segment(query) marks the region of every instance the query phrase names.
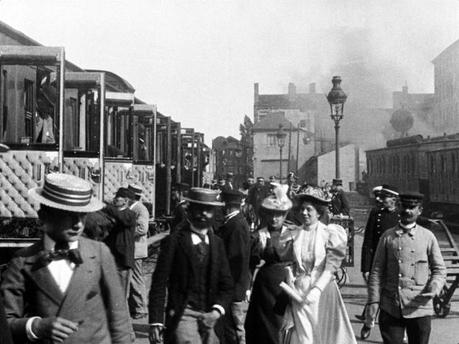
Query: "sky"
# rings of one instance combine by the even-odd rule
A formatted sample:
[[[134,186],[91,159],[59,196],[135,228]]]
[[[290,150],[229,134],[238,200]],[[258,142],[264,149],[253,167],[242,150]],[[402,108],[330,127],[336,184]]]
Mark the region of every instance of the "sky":
[[[46,46],[65,46],[67,59],[83,68],[109,70],[123,77],[136,88],[136,96],[146,102],[157,105],[160,112],[182,123],[182,127],[192,127],[204,133],[206,144],[218,135],[239,137],[239,126],[245,114],[253,119],[253,84],[258,81],[261,94],[286,93],[289,82],[295,82],[298,92],[307,92],[309,83],[316,82],[318,92],[327,93],[331,87],[331,76],[341,74],[342,69],[356,71],[348,76],[348,89],[344,77],[341,85],[349,96],[348,101],[354,98],[376,107],[391,107],[391,92],[401,89],[406,83],[412,93],[433,92],[433,66],[431,62],[439,53],[459,38],[459,0],[453,0],[230,0],[0,0],[0,20],[31,37]],[[367,88],[378,88],[377,93]]]

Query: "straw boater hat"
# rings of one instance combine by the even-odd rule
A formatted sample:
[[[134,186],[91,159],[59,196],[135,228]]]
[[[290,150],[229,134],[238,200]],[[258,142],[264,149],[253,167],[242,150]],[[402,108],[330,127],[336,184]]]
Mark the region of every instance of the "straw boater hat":
[[[88,181],[72,175],[61,173],[52,173],[47,175],[46,175],[43,187],[36,187],[29,190],[29,196],[42,204],[52,208],[68,211],[85,213],[92,212],[102,209],[104,205],[100,200],[92,196],[92,186]]]
[[[211,189],[194,187],[189,190],[187,197],[183,197],[183,199],[191,203],[193,203],[214,206],[223,206],[226,204],[218,200],[219,198],[220,192]]]
[[[312,187],[312,186],[305,189],[300,193],[294,196],[298,202],[310,201],[324,206],[329,204],[330,202],[326,197],[324,193],[321,188],[317,187]]]
[[[143,190],[144,189],[140,186],[135,184],[130,184],[128,187],[129,190],[133,192],[136,196],[142,196]]]
[[[273,194],[265,198],[262,202],[261,207],[267,210],[275,211],[279,211],[286,212],[292,208],[292,201],[288,198],[287,193],[288,189],[288,185],[282,185],[278,183],[270,183],[275,188],[272,190]]]

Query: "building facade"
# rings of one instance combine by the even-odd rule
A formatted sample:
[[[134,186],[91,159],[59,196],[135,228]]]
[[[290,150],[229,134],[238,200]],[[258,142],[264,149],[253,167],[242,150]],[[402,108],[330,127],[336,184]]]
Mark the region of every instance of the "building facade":
[[[435,98],[433,123],[435,128],[449,134],[454,133],[459,131],[459,40],[452,44],[437,56],[432,62],[434,65],[434,80]]]

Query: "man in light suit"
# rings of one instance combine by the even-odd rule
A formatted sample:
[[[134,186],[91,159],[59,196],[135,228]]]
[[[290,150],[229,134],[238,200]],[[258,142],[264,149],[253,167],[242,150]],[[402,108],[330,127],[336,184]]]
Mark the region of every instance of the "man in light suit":
[[[135,243],[134,266],[132,270],[129,303],[131,316],[135,319],[139,319],[148,316],[147,303],[147,294],[143,271],[143,261],[148,255],[148,244],[147,240],[149,220],[149,213],[147,209],[140,200],[143,192],[142,186],[132,184],[127,187],[133,194],[131,201],[130,209],[136,214],[135,237]]]
[[[43,224],[44,235],[40,241],[29,247],[19,250],[4,272],[0,288],[5,304],[6,317],[15,343],[24,343],[28,341],[35,341],[39,343],[62,342],[69,344],[85,343],[98,344],[122,344],[131,342],[129,327],[129,317],[114,259],[105,244],[81,237],[87,213],[102,209],[103,203],[92,197],[91,184],[81,178],[60,173],[53,173],[46,176],[44,186],[29,190],[29,196],[40,203],[39,217]]]

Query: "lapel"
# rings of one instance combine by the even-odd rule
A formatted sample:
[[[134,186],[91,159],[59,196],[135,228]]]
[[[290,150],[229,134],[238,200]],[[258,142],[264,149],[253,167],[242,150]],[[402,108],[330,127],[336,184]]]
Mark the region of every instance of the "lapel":
[[[210,254],[209,258],[210,270],[210,280],[209,278],[210,283],[215,280],[214,276],[217,276],[217,271],[215,270],[219,267],[215,263],[219,253],[221,254],[223,252],[218,252],[217,250],[217,246],[214,241],[215,241],[215,234],[211,231],[208,232],[209,242],[209,254]]]
[[[181,230],[180,229],[178,241],[179,244],[182,248],[182,250],[187,257],[189,263],[191,267],[191,270],[194,276],[196,275],[195,267],[193,263],[197,258],[194,253],[192,246],[193,246],[191,236],[191,231],[189,227],[189,225],[188,225]],[[210,236],[209,239],[210,241]],[[181,267],[184,268],[186,267]]]
[[[295,259],[297,264],[301,269],[302,270],[304,270],[301,257],[301,249],[303,245],[304,235],[304,230],[300,227],[298,227],[298,233],[294,241],[293,246]]]
[[[32,254],[26,257],[25,260],[24,270],[26,274],[28,274],[42,292],[51,300],[58,305],[61,303],[64,296],[51,274],[46,266],[38,266],[38,259],[40,256],[40,254],[43,250],[43,240],[42,240],[36,244],[32,247]]]
[[[84,302],[80,299],[86,295],[82,291],[87,289],[87,285],[94,277],[95,259],[97,255],[95,251],[91,249],[89,241],[80,238],[79,243],[79,249],[83,262],[80,266],[76,266],[58,313],[58,315],[69,319],[73,319],[83,312],[79,311],[84,307]]]

